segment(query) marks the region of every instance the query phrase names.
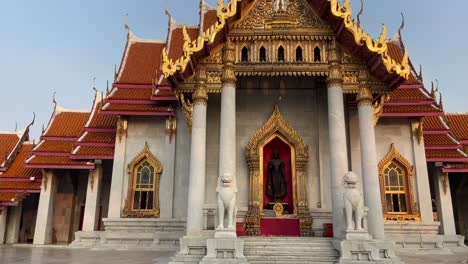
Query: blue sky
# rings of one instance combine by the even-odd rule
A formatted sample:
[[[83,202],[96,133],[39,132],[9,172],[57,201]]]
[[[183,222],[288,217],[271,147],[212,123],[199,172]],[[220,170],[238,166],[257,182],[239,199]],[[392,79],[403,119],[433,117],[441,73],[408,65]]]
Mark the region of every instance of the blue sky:
[[[55,91],[59,104],[67,108],[90,109],[93,100],[92,80],[95,76],[98,89],[104,91],[106,80],[113,80],[114,64],[119,65],[126,40],[126,32],[123,27],[124,15],[128,13],[130,26],[136,35],[143,38],[166,39],[167,19],[164,15],[164,0],[82,0],[78,1],[66,0],[16,0],[0,2],[2,33],[0,44],[0,87],[2,99],[0,106],[0,131],[14,130],[16,122],[21,129],[32,119],[32,112],[36,113],[36,122],[32,132],[33,139],[40,135],[42,124],[47,124],[53,107],[52,96]],[[365,8],[361,25],[373,36],[377,38],[380,32],[382,23],[387,24],[389,37],[396,32],[401,22],[400,12],[404,11],[406,22],[403,37],[412,61],[416,65],[422,64],[426,86],[430,88],[430,81],[438,78],[444,97],[445,111],[459,112],[468,111],[468,85],[464,79],[468,74],[468,54],[465,52],[468,40],[465,10],[468,10],[468,1],[456,0],[445,1],[427,0],[364,0]],[[169,10],[179,23],[198,24],[198,0],[167,0]],[[360,8],[360,1],[352,0],[355,15]],[[216,0],[208,0],[211,4],[215,4]]]

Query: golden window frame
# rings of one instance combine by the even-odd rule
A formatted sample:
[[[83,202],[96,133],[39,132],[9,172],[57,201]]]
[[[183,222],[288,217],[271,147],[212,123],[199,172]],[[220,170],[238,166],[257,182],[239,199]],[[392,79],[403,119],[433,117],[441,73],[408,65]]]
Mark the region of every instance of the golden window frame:
[[[127,196],[122,216],[125,218],[159,218],[160,216],[159,198],[160,178],[163,168],[161,163],[150,150],[146,141],[144,148],[128,165],[127,169],[128,177],[128,185]],[[154,168],[153,183],[153,209],[133,209],[133,204],[134,196],[136,189],[136,177],[138,166],[146,161]]]
[[[414,190],[414,178],[415,170],[408,160],[401,155],[397,150],[394,144],[392,142],[390,151],[387,154],[378,164],[379,172],[379,178],[381,195],[382,211],[383,209],[384,220],[391,221],[420,221],[420,216],[415,199]],[[397,163],[395,164],[403,169],[406,183],[405,190],[407,206],[407,212],[388,212],[386,206],[385,173],[385,169],[393,163]],[[388,193],[396,193],[391,191]]]

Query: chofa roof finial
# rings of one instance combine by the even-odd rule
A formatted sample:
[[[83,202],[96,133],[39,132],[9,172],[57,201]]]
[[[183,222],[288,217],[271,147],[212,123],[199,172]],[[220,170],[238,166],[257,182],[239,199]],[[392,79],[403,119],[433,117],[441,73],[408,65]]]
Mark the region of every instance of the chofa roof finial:
[[[361,0],[361,7],[359,13],[357,14],[356,23],[359,27],[360,25],[360,17],[363,13],[364,8],[364,4],[363,0]]]

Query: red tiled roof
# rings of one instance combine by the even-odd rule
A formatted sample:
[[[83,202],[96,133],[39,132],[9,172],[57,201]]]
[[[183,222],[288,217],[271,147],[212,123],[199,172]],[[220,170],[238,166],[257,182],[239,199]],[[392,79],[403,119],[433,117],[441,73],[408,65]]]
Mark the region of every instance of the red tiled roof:
[[[106,99],[115,99],[136,100],[150,100],[152,93],[153,92],[151,88],[143,88],[139,89],[133,88],[128,89],[122,88],[113,88],[116,90],[112,92],[112,94]]]
[[[423,126],[424,130],[428,130],[437,131],[437,130],[444,131],[448,130],[448,127],[445,126],[442,121],[440,116],[426,116],[428,117],[424,117]]]
[[[48,128],[43,136],[50,137],[79,137],[81,131],[88,119],[90,114],[89,112],[59,112],[54,115]]]
[[[34,148],[34,152],[71,152],[73,149],[74,142],[45,140],[47,141],[41,141],[39,145],[38,145]]]
[[[14,133],[4,133],[0,134],[0,165],[4,163],[7,158],[13,150],[20,140],[20,136],[18,134]]]
[[[114,154],[114,148],[112,147],[82,147],[84,146],[80,147],[79,148],[73,155],[78,156],[113,156]]]
[[[393,101],[433,101],[433,99],[425,95],[420,89],[416,88],[414,89],[396,89],[391,92],[390,97],[390,102]]]
[[[92,119],[87,126],[89,128],[116,128],[117,124],[117,116],[111,115],[106,115],[100,114],[100,110],[102,106],[102,101],[99,101],[95,107],[94,106],[93,111],[96,111],[94,115],[93,114]]]
[[[429,135],[424,135],[424,141],[426,146],[435,146],[439,145],[448,146],[459,146],[455,142],[451,140],[449,136],[444,134],[441,135],[437,134],[433,135],[434,134],[427,134]]]
[[[426,155],[427,159],[434,158],[444,158],[448,159],[453,158],[467,158],[455,149],[426,149]]]
[[[403,55],[399,46],[396,44],[392,42],[387,42],[388,52],[388,53],[392,59],[393,59],[400,64],[402,63],[403,59]]]
[[[24,163],[26,159],[30,153],[33,147],[33,144],[23,144],[21,147],[19,152],[12,163],[6,171],[0,174],[0,178],[3,177],[27,178],[32,177],[41,177],[42,175],[40,169],[33,169],[24,167]],[[0,182],[0,186],[4,183]]]
[[[217,11],[215,10],[210,10],[206,12],[205,12],[204,16],[203,27],[203,31],[205,31],[210,27],[216,22],[218,21],[217,15]]]
[[[435,112],[442,112],[442,110],[438,109],[436,109],[430,105],[384,105],[384,112],[387,113],[414,113]],[[423,114],[420,116],[424,116]]]
[[[96,132],[89,132],[78,142],[89,143],[113,143],[115,140],[115,133],[111,133],[105,132],[106,133]]]
[[[458,114],[446,113],[445,117],[450,127],[453,134],[457,139],[462,140],[468,140],[468,114]]]
[[[153,42],[145,42],[137,40],[133,40],[130,35],[125,56],[123,60],[116,84],[153,84],[158,70],[159,70],[162,60],[162,51],[165,46],[165,43]]]
[[[26,164],[29,165],[39,165],[37,166],[44,165],[51,165],[51,169],[54,165],[65,165],[63,166],[69,165],[73,166],[74,165],[91,165],[93,164],[86,161],[82,161],[72,160],[67,156],[33,156],[31,160]],[[48,167],[43,167],[46,168],[50,168]]]
[[[169,50],[169,58],[176,60],[183,56],[184,53],[183,48],[184,41],[183,28],[179,27],[172,30],[171,37],[169,41],[170,45]],[[187,32],[190,37],[191,40],[195,40],[198,36],[199,34],[199,28],[187,27]],[[216,11],[215,14],[216,16]]]
[[[120,112],[131,111],[150,112],[172,112],[172,110],[170,111],[170,107],[168,106],[154,105],[140,105],[120,104],[110,104],[110,105],[102,111],[118,111]]]
[[[13,202],[17,196],[17,194],[12,192],[7,193],[3,192],[0,192],[0,202]]]

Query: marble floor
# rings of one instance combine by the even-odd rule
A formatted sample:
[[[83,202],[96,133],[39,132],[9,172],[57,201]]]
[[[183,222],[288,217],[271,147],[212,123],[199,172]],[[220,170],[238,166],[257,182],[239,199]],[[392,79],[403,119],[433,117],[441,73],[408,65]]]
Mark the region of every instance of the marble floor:
[[[73,249],[61,247],[51,247],[41,248],[26,246],[0,246],[0,264],[98,264],[144,264],[167,263],[174,252],[161,252],[139,251],[117,250],[119,251],[101,250]],[[459,254],[445,255],[441,254],[431,255],[426,255],[405,253],[400,257],[408,264],[417,264],[421,263],[428,264],[444,263],[451,264],[455,264],[468,263],[468,254]]]

